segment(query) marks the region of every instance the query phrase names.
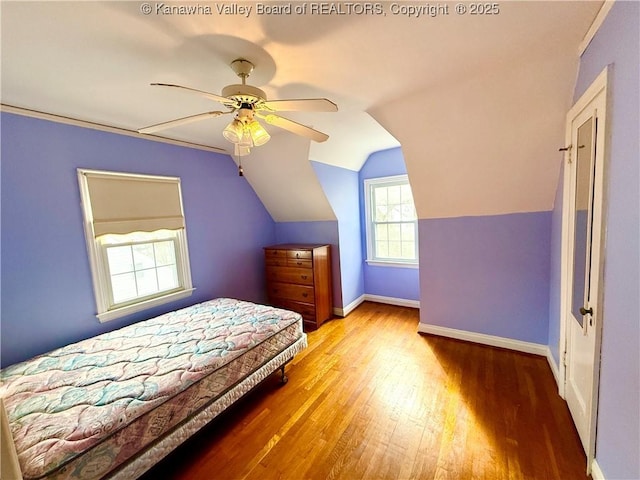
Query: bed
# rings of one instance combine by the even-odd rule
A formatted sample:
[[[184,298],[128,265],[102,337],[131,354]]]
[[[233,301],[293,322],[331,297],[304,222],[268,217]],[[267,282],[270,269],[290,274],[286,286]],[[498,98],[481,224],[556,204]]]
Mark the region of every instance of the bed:
[[[3,471],[11,462],[10,453],[4,453],[4,448],[13,446],[21,472],[3,475],[3,480],[14,480],[9,475],[30,480],[43,479],[51,480],[132,479],[139,476],[269,375],[281,368],[284,382],[284,365],[308,345],[302,329],[302,317],[294,312],[227,298],[219,298],[169,313],[64,347],[3,369],[0,373],[0,396],[3,402]]]

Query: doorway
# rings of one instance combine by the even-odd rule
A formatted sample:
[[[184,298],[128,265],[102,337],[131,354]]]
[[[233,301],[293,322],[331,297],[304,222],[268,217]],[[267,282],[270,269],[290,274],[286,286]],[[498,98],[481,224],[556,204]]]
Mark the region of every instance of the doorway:
[[[600,366],[600,351],[603,325],[602,292],[605,228],[604,208],[607,141],[607,87],[608,69],[605,69],[570,110],[567,116],[566,129],[566,152],[564,168],[563,226],[562,237],[561,310],[562,317],[560,337],[561,360],[561,394],[566,400],[587,457],[587,472],[590,473],[592,463],[595,457],[596,428]]]

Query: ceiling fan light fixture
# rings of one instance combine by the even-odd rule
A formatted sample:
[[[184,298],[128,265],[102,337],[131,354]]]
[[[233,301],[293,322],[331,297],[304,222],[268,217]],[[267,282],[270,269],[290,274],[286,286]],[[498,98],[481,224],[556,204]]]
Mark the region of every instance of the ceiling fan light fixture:
[[[250,148],[252,148],[254,145],[250,132],[246,126],[245,125],[242,138],[238,145]]]
[[[251,136],[254,145],[259,146],[263,145],[270,140],[271,136],[257,120],[254,120],[246,126]]]
[[[245,145],[237,144],[237,142],[234,146],[234,155],[239,157],[246,156],[250,154],[250,147]]]
[[[241,142],[244,135],[244,126],[242,122],[237,119],[233,119],[225,128],[222,133],[225,138],[232,143],[237,144]]]

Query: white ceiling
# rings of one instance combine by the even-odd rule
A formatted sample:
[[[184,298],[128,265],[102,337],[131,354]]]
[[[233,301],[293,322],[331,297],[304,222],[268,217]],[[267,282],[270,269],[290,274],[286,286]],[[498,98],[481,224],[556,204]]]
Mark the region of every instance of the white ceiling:
[[[141,13],[142,2],[2,2],[2,103],[131,130],[188,115],[219,109],[219,104],[188,92],[148,85],[152,82],[175,83],[219,94],[224,86],[239,81],[228,65],[237,57],[247,58],[257,66],[247,82],[264,89],[270,99],[327,97],[339,105],[339,113],[282,114],[330,134],[327,143],[290,146],[291,134],[270,126],[271,142],[242,161],[252,185],[275,219],[300,220],[325,219],[328,205],[310,166],[297,165],[310,159],[357,171],[371,152],[402,144],[420,218],[545,210],[551,208],[559,167],[559,157],[553,154],[562,143],[564,114],[570,105],[577,68],[579,45],[603,1],[557,1],[549,2],[502,1],[497,15],[457,15],[452,1],[436,4],[449,7],[449,15],[414,18],[393,14],[390,2],[382,2],[384,15],[257,15],[257,3],[167,2],[163,5],[194,5],[201,9],[197,15],[165,15],[156,10],[160,2],[150,2],[152,14]],[[221,117],[159,132],[162,136],[227,150],[229,146],[220,133],[230,118]],[[284,178],[277,188],[315,192],[295,214],[270,191],[274,177]],[[252,6],[251,15],[220,15],[217,6]],[[258,158],[273,168],[268,175],[252,174],[252,165]],[[290,149],[285,157],[278,153]]]

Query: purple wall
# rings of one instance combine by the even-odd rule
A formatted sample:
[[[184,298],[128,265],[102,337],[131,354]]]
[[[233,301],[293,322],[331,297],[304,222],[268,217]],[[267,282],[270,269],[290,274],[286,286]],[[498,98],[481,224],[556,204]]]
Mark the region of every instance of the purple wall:
[[[238,176],[236,166],[228,156],[10,114],[3,113],[1,117],[2,265],[2,365],[8,365],[63,345],[107,331],[177,308],[218,296],[230,296],[257,301],[265,301],[262,246],[275,242],[275,224],[245,179]],[[193,283],[196,290],[191,297],[103,324],[97,320],[89,265],[86,251],[76,168],[86,168],[177,176],[181,178]]]
[[[383,296],[409,300],[420,300],[419,272],[418,268],[369,266],[363,260],[364,290],[366,294]],[[364,164],[359,173],[360,208],[362,237],[362,259],[366,260],[366,223],[364,185],[364,179],[406,174],[407,172],[401,148],[397,147],[372,153]]]
[[[597,76],[608,65],[612,63],[610,125],[611,129],[608,186],[607,230],[604,277],[603,336],[596,452],[597,462],[607,479],[640,479],[640,355],[640,253],[639,187],[640,171],[639,119],[640,105],[639,85],[640,71],[640,3],[633,1],[616,1],[604,23],[582,57],[575,95],[575,99],[579,98]]]
[[[551,212],[536,212],[493,216],[449,218],[445,219],[423,219],[419,221],[420,251],[421,323],[514,339],[546,345],[548,334]]]
[[[340,271],[340,255],[338,225],[338,221],[313,221],[309,222],[279,222],[275,224],[276,234],[276,243],[296,243],[327,244],[331,245],[333,301],[334,307],[342,307],[342,289]]]
[[[361,245],[361,235],[359,199],[359,187],[358,172],[317,162],[312,162],[312,165],[338,220],[339,250],[340,273],[342,293],[342,303],[333,302],[338,306],[347,306],[364,294],[363,257]]]
[[[560,334],[561,312],[560,306],[561,298],[561,263],[562,231],[562,219],[564,163],[561,164],[557,190],[554,202],[554,208],[552,212],[550,274],[550,283],[548,344],[556,364],[559,365],[560,359]]]

